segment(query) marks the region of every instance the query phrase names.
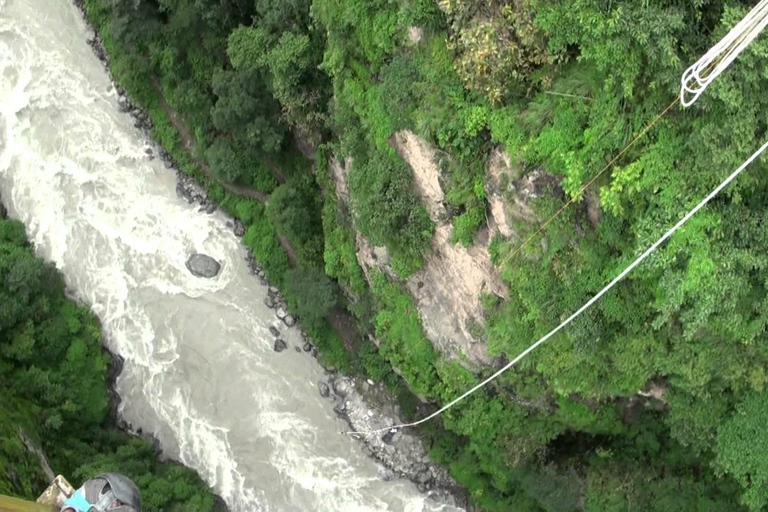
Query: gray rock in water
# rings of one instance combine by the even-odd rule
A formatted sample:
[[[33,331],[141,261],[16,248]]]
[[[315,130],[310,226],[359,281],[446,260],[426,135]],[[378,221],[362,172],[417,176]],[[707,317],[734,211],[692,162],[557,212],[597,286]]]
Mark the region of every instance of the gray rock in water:
[[[210,203],[206,208],[205,210],[207,214],[211,214],[215,212],[217,208],[217,205],[214,203]]]
[[[330,394],[330,390],[329,386],[325,383],[321,381],[318,385],[319,392],[322,397],[327,398]]]
[[[118,99],[118,105],[119,111],[124,113],[130,111],[131,107],[129,100],[124,96],[119,96]]]
[[[289,314],[282,319],[287,327],[291,327],[295,325],[296,324],[296,320],[294,316],[293,316]]]
[[[221,267],[220,263],[211,257],[203,254],[195,253],[190,256],[186,263],[186,266],[191,273],[197,277],[208,278],[214,278],[219,272]]]
[[[287,347],[287,345],[285,341],[281,339],[276,339],[274,343],[274,344],[273,348],[275,352],[280,352],[284,351]]]
[[[270,326],[269,329],[270,332],[273,336],[278,337],[279,337],[281,333],[280,332],[276,327],[272,326]]]
[[[268,292],[271,295],[275,295],[279,293],[278,287],[270,286],[269,285]]]
[[[267,295],[264,299],[264,303],[267,307],[271,309],[275,307],[275,303],[272,297],[268,296]]]
[[[310,352],[311,351],[313,347],[312,346],[309,342],[305,342],[303,346],[303,350],[306,352]]]
[[[287,314],[287,313],[283,307],[282,306],[277,309],[276,314],[277,317],[282,320],[282,319],[286,318]]]
[[[245,235],[246,230],[244,224],[239,220],[235,220],[234,227],[234,234],[239,237],[241,237]]]

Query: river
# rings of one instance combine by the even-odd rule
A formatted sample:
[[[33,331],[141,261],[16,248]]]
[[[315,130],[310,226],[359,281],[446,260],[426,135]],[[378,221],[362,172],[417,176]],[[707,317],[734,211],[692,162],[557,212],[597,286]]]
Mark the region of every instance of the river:
[[[332,413],[332,404],[319,396],[316,385],[324,371],[314,359],[291,349],[301,341],[297,329],[283,330],[290,350],[275,354],[268,328],[275,320],[273,313],[262,304],[267,290],[248,274],[244,250],[219,212],[208,216],[175,196],[175,174],[144,153],[151,144],[133,125],[133,119],[118,110],[116,94],[105,70],[86,43],[88,29],[76,8],[66,0],[0,0],[0,192],[12,216],[23,221],[38,253],[61,269],[71,293],[89,305],[102,321],[108,347],[126,359],[118,384],[124,419],[158,438],[165,454],[197,469],[235,511],[410,511],[455,510],[425,499],[409,481],[379,479],[379,465],[364,455],[358,442],[337,433],[346,426]],[[184,266],[189,253],[205,252],[222,262],[222,272],[212,281],[193,277]]]

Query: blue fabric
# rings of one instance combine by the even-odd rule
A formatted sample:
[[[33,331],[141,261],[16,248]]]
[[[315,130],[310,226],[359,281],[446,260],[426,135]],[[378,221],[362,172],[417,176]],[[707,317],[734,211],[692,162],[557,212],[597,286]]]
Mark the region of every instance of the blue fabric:
[[[78,490],[69,498],[64,503],[65,507],[71,507],[75,508],[79,512],[88,512],[91,508],[91,504],[87,500],[80,490]]]

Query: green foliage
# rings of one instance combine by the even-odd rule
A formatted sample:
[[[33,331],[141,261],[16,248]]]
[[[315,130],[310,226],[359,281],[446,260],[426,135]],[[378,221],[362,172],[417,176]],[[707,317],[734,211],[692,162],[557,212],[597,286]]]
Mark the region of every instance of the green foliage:
[[[222,137],[215,141],[206,151],[206,157],[212,171],[226,182],[247,184],[258,190],[268,193],[273,191],[277,185],[277,181],[271,171],[259,157],[258,155],[243,148],[239,142]]]
[[[738,405],[734,415],[718,429],[717,442],[717,456],[716,463],[720,471],[733,476],[745,489],[742,500],[751,510],[762,510],[768,502],[768,469],[762,456],[768,442],[765,427],[768,416],[768,395],[764,393],[751,393]]]
[[[356,225],[363,234],[369,237],[374,245],[385,245],[391,250],[400,274],[404,276],[419,268],[421,261],[421,256],[428,246],[433,227],[424,207],[410,192],[411,171],[403,161],[389,153],[375,152],[367,162],[355,161],[349,177],[349,185],[356,215]]]
[[[0,219],[0,378],[3,392],[0,398],[0,492],[34,498],[47,486],[38,458],[26,445],[41,448],[56,471],[66,474],[74,485],[105,471],[116,471],[126,474],[138,484],[146,510],[179,510],[210,511],[214,509],[214,496],[194,471],[171,463],[160,463],[149,440],[135,438],[108,426],[106,376],[109,357],[102,347],[100,326],[97,319],[85,308],[66,298],[62,279],[53,266],[35,257],[25,238],[21,222]]]
[[[279,150],[285,135],[285,130],[275,117],[276,108],[272,100],[264,93],[265,86],[255,74],[221,71],[214,75],[211,85],[213,92],[218,98],[211,112],[211,120],[216,129],[223,133],[241,140],[255,150],[273,154]]]
[[[290,298],[290,305],[298,314],[303,322],[312,324],[323,318],[338,301],[338,292],[335,285],[322,270],[310,266],[310,268],[295,268],[286,272],[284,287],[286,296]]]
[[[317,262],[321,261],[322,246],[321,199],[317,194],[312,183],[307,180],[294,180],[279,186],[270,197],[266,210],[268,218],[278,231],[288,237],[306,262]]]

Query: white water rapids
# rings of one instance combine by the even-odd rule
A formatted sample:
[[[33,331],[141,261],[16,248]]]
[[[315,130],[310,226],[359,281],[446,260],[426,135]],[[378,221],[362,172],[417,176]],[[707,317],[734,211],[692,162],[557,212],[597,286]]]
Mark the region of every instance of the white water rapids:
[[[123,399],[122,414],[134,426],[156,435],[165,453],[196,469],[236,511],[410,511],[455,510],[426,500],[409,481],[380,481],[377,464],[365,456],[356,441],[338,434],[346,426],[333,414],[330,402],[319,397],[316,385],[323,373],[315,360],[290,348],[301,342],[296,329],[282,329],[290,350],[275,354],[268,328],[275,316],[262,303],[267,290],[249,275],[244,259],[245,252],[219,213],[207,216],[175,196],[175,174],[144,154],[149,142],[117,108],[117,98],[105,70],[86,43],[88,31],[77,9],[66,0],[0,0],[0,192],[12,215],[23,221],[39,255],[57,264],[73,294],[90,306],[101,319],[109,349],[125,357],[125,367],[116,387]],[[222,262],[222,274],[211,280],[194,278],[184,266],[189,253],[204,252]]]

